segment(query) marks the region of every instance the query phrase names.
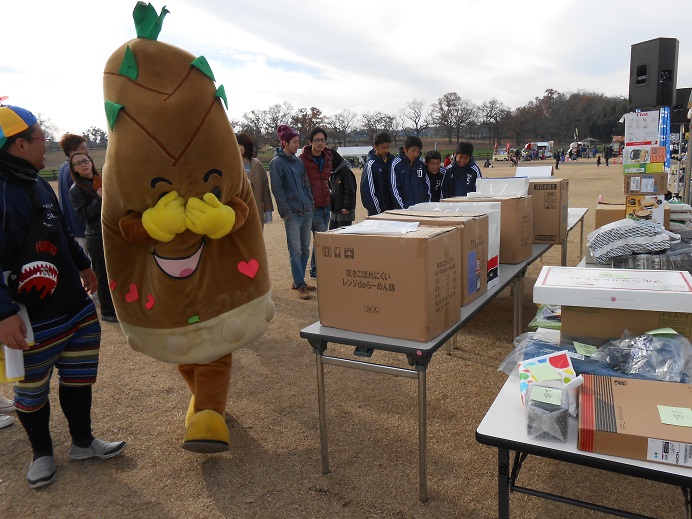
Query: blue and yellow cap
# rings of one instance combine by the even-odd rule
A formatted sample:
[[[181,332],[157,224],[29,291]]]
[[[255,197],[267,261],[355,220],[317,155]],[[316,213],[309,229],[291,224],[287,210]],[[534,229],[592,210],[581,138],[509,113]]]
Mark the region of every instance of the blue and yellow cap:
[[[29,111],[20,107],[8,105],[2,105],[0,108],[0,149],[4,146],[8,138],[18,134],[27,129],[37,122],[37,118]]]

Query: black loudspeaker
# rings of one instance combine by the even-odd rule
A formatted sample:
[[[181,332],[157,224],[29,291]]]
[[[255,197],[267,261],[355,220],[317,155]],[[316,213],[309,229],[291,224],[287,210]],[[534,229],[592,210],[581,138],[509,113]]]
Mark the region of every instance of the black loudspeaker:
[[[674,38],[659,38],[631,45],[631,54],[629,92],[629,109],[653,109],[658,107],[675,105],[678,53],[679,41]]]
[[[688,105],[692,92],[692,88],[676,89],[675,103],[671,108],[671,112],[670,116],[671,126],[676,125],[686,124],[689,120],[687,116],[689,110]]]

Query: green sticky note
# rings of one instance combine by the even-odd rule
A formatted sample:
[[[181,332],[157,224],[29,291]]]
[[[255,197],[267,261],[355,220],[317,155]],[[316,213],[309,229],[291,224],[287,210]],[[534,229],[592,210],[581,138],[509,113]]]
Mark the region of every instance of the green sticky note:
[[[525,366],[531,373],[538,382],[541,382],[551,380],[560,380],[561,378],[557,372],[550,364],[546,363],[542,363],[538,364],[534,364]]]
[[[679,333],[677,332],[671,328],[659,328],[661,329],[657,329],[646,332],[646,334],[653,335],[660,335],[671,334],[675,335]]]
[[[574,346],[577,352],[582,355],[589,357],[599,349],[595,346],[590,345],[574,341]]]
[[[534,385],[531,390],[531,400],[559,406],[562,404],[562,390],[554,388],[542,387],[536,386]]]
[[[692,427],[692,408],[671,407],[669,406],[657,405],[660,417],[662,423],[670,425],[689,427]]]

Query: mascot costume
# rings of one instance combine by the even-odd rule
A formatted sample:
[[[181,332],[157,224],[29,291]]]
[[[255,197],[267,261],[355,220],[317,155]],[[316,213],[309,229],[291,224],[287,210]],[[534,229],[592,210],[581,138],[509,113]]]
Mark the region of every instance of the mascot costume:
[[[109,284],[122,329],[131,348],[162,361],[176,364],[192,395],[185,422],[184,449],[205,454],[228,450],[229,436],[225,413],[230,383],[232,352],[260,337],[276,312],[271,297],[267,258],[258,213],[236,140],[222,104],[228,106],[223,86],[216,87],[214,75],[205,58],[157,41],[166,9],[159,15],[151,5],[139,2],[133,12],[137,37],[121,46],[107,61],[104,72],[104,90],[109,142],[103,176],[102,224]]]

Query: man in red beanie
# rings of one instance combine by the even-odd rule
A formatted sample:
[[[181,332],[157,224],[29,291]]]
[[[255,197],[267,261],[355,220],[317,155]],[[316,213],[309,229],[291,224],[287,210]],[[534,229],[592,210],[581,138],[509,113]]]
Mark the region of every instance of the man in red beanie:
[[[295,155],[300,145],[299,133],[287,125],[281,125],[276,129],[281,146],[275,150],[275,155],[270,164],[271,187],[277,204],[277,209],[284,222],[286,232],[293,284],[292,288],[298,290],[299,298],[304,300],[311,299],[305,280],[305,273],[310,251],[311,232],[314,207],[314,202],[309,180],[303,162]]]

